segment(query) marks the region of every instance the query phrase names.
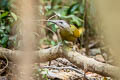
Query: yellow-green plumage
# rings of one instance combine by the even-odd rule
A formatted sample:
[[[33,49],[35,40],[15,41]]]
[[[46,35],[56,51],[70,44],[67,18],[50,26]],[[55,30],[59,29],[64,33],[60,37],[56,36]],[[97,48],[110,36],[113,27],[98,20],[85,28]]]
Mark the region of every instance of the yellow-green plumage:
[[[72,30],[69,30],[73,32],[71,33],[66,29],[64,29],[64,28],[60,30],[60,34],[62,39],[65,40],[70,41],[74,42],[72,41],[76,41],[77,38],[81,36],[84,31],[84,28],[79,28],[79,29],[74,26],[75,25],[70,25],[70,29]]]

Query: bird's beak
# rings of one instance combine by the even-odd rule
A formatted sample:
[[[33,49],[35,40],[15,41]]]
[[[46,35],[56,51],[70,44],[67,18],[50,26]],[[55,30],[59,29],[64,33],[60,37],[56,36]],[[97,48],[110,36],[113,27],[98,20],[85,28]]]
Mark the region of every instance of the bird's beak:
[[[57,20],[46,20],[47,22],[51,22],[61,27],[59,27],[60,29],[65,28],[59,25],[59,21]]]
[[[39,20],[41,21],[50,22],[55,23],[59,22],[56,20]]]
[[[41,21],[51,22],[55,24],[58,24],[58,21],[56,20],[43,20]]]
[[[46,21],[51,22],[57,24],[59,22],[56,20],[48,20]]]

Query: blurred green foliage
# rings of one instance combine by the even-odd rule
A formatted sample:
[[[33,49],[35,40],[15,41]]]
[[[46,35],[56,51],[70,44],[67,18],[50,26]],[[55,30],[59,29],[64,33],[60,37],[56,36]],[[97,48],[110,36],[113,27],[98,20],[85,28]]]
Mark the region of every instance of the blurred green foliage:
[[[65,0],[67,1],[59,0],[44,0],[45,6],[45,12],[46,10],[45,15],[48,17],[52,16],[56,14],[58,15],[60,19],[63,19],[67,21],[71,24],[73,24],[77,26],[78,27],[79,27],[83,26],[84,20],[83,21],[84,15],[84,2],[86,1],[82,0]]]
[[[11,28],[12,23],[16,20],[16,18],[15,14],[11,11],[10,10],[10,2],[7,0],[0,0],[0,46],[3,47],[8,47],[9,43],[9,39]]]

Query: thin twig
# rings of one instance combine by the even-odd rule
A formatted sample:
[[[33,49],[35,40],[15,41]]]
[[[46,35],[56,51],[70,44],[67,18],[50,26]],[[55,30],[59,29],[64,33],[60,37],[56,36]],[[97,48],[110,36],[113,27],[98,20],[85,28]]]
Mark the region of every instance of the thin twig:
[[[54,15],[47,19],[49,20],[59,15],[56,14]]]
[[[0,73],[1,72],[7,68],[8,66],[8,60],[6,56],[4,55],[3,55],[7,62],[6,66],[4,68],[0,69]]]
[[[86,40],[85,41],[86,54],[88,57],[89,53],[89,46],[88,48],[89,42],[89,31],[87,19],[87,10],[88,6],[87,2],[88,4],[87,0],[85,0],[85,6],[84,17],[84,21],[85,33],[86,34],[85,37]]]
[[[44,21],[48,21],[57,16],[59,15],[56,14],[52,16],[46,20],[45,19],[35,20],[32,21],[38,21],[39,22]]]
[[[49,66],[45,66],[42,68],[47,68],[58,69],[58,70],[63,69],[69,69],[74,71],[80,74],[84,75],[84,72],[80,70],[70,67],[59,67]]]

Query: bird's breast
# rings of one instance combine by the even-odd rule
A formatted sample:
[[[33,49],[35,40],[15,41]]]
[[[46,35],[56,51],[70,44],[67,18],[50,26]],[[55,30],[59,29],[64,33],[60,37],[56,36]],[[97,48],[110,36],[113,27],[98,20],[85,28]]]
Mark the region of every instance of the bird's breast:
[[[77,40],[76,39],[76,37],[74,36],[68,31],[64,29],[62,29],[61,28],[60,33],[62,40],[73,41]]]

